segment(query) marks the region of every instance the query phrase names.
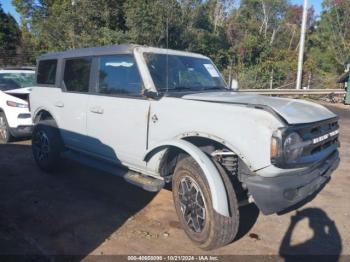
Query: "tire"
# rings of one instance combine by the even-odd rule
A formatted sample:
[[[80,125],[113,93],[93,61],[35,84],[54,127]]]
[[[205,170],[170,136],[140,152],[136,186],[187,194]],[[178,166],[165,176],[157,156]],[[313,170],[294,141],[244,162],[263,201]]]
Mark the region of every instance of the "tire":
[[[202,170],[193,158],[188,156],[179,161],[175,169],[172,180],[172,187],[174,203],[177,214],[186,234],[196,245],[205,250],[211,250],[228,244],[233,241],[238,231],[239,223],[239,213],[238,204],[235,192],[229,178],[220,166],[216,165],[224,183],[229,202],[230,213],[230,217],[223,216],[217,213],[213,208],[210,190]]]
[[[32,150],[35,161],[39,168],[47,172],[51,172],[56,171],[61,161],[61,154],[63,147],[62,139],[61,138],[60,133],[54,120],[44,120],[35,125],[33,129],[32,140]]]
[[[9,127],[6,116],[5,115],[3,112],[0,112],[0,144],[6,144],[12,141],[13,138],[10,132]]]

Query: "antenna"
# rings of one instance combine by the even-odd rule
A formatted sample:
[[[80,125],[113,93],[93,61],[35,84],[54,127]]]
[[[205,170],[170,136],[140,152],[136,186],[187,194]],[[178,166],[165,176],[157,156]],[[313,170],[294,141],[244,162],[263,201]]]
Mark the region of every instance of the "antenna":
[[[168,57],[169,41],[169,7],[167,3],[167,10],[166,27],[166,59],[166,92],[168,92],[168,88],[169,76],[169,70]]]

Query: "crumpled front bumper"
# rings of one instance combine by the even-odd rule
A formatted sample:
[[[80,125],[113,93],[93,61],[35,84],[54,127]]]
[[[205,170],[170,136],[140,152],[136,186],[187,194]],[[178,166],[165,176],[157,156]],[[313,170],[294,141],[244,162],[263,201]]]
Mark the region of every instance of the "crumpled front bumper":
[[[252,196],[256,204],[263,214],[267,215],[283,211],[301,202],[311,195],[315,193],[325,184],[330,180],[331,173],[338,167],[340,159],[338,151],[335,151],[333,154],[319,164],[304,171],[272,177],[264,177],[257,175],[253,175],[247,176],[244,182],[247,186],[249,192]]]

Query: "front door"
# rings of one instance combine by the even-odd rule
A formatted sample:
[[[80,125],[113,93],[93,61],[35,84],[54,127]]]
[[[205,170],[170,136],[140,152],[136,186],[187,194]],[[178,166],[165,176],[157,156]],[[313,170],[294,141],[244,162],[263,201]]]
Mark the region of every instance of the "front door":
[[[141,95],[142,83],[133,55],[129,54],[98,56],[96,66],[96,93],[91,95],[89,99],[87,113],[87,131],[92,143],[89,144],[89,151],[94,154],[101,157],[130,166],[138,167],[142,168],[146,164],[141,160],[146,150],[147,134],[148,113],[150,102]]]

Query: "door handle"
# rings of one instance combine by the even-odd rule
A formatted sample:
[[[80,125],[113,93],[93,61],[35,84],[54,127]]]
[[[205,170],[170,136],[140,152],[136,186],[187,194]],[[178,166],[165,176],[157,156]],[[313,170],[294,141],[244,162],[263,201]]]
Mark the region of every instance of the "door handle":
[[[92,107],[91,109],[90,107],[90,112],[98,114],[103,114],[104,112],[103,108],[99,107]]]
[[[56,103],[55,101],[55,106],[58,107],[62,108],[63,106],[64,108],[64,103],[59,101],[57,101]]]

